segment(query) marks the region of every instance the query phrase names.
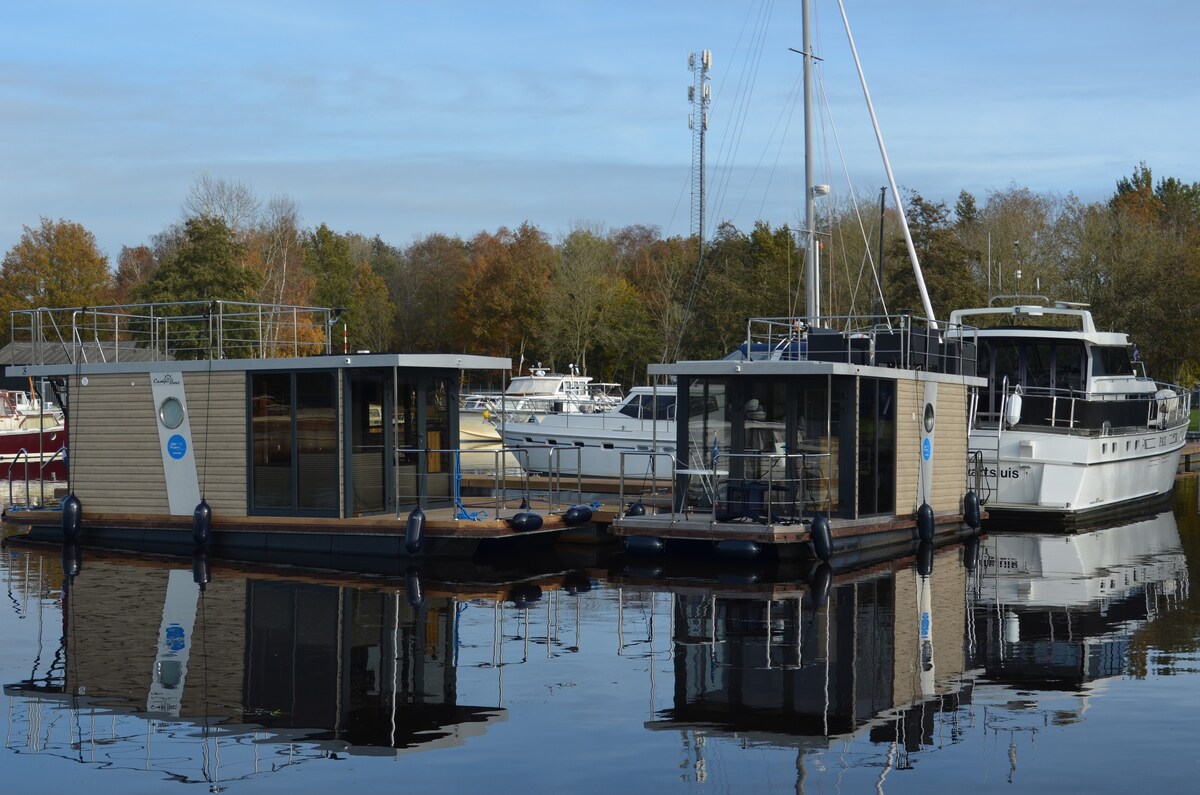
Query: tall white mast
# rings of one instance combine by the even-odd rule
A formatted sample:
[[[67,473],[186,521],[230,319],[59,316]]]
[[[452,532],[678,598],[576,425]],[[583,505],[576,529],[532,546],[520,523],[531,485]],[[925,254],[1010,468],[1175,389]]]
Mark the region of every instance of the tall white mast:
[[[925,314],[932,328],[937,328],[936,320],[915,249],[903,204],[892,171],[886,149],[849,24],[844,5],[843,0],[838,0],[839,8],[866,102],[894,201],[899,211],[900,222]],[[807,11],[805,21],[807,29]],[[806,8],[808,0],[804,0]]]
[[[808,323],[815,327],[820,326],[820,274],[819,251],[815,228],[816,223],[814,185],[812,98],[812,67],[813,55],[811,45],[809,0],[802,1],[803,32],[802,42],[803,74],[804,132],[805,187],[804,192],[805,209],[806,311]]]

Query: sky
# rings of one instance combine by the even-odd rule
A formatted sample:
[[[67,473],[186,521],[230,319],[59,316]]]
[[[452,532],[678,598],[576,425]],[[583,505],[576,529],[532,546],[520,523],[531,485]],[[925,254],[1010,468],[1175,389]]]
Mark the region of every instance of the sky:
[[[557,240],[578,226],[610,230],[636,223],[656,227],[666,236],[691,233],[693,136],[688,127],[688,52],[712,51],[710,123],[705,138],[706,235],[725,219],[747,232],[756,220],[797,225],[803,173],[802,128],[797,100],[802,42],[799,0],[568,0],[333,2],[242,0],[202,2],[53,0],[6,4],[0,39],[0,251],[6,252],[43,217],[78,222],[92,232],[114,268],[122,246],[138,246],[180,219],[184,199],[201,176],[243,185],[264,203],[280,196],[296,203],[303,225],[376,236],[400,248],[435,232],[465,238],[530,222]],[[1143,161],[1159,176],[1200,182],[1200,55],[1200,2],[1043,0],[845,0],[846,10],[898,186],[951,205],[963,189],[980,201],[1012,187],[1102,201]],[[852,192],[876,198],[885,181],[835,0],[812,0],[822,117],[816,160]]]

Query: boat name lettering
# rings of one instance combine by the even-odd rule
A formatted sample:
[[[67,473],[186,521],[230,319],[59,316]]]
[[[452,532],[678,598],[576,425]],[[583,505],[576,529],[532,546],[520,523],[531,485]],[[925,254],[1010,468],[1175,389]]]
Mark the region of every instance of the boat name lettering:
[[[992,478],[1000,477],[1001,478],[1010,478],[1015,479],[1020,477],[1021,473],[1020,469],[1016,467],[998,470],[994,468],[987,467],[983,467],[981,473],[983,477]],[[976,477],[976,468],[971,467],[968,472],[968,477]]]
[[[171,385],[178,385],[182,382],[176,379],[174,375],[170,374],[163,374],[151,377],[154,384]]]

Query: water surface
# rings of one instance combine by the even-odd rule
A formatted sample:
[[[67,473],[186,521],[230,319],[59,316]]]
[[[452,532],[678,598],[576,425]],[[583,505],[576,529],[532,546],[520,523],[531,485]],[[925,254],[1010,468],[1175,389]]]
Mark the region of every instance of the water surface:
[[[1200,691],[1200,608],[1189,587],[1200,558],[1196,479],[1180,480],[1173,512],[1068,537],[1007,534],[937,550],[927,577],[913,556],[835,575],[827,588],[810,586],[811,571],[663,564],[567,551],[530,567],[475,569],[426,567],[394,579],[103,554],[6,545],[0,564],[0,680],[5,686],[0,774],[8,791],[189,792],[327,791],[340,787],[416,792],[702,792],[1155,791],[1190,787],[1200,769],[1195,733]]]

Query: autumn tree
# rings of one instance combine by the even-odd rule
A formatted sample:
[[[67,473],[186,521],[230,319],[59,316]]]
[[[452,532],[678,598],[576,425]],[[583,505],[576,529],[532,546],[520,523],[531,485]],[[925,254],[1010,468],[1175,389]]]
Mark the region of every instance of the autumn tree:
[[[112,282],[107,259],[99,250],[93,234],[78,223],[65,220],[52,221],[43,217],[37,227],[24,227],[20,240],[6,254],[0,267],[0,328],[7,337],[11,310],[44,307],[74,307],[103,304],[111,300]]]
[[[129,302],[129,296],[133,288],[150,277],[158,265],[150,246],[142,245],[133,247],[123,246],[118,257],[118,267],[114,282],[114,303],[123,304]]]
[[[482,232],[471,241],[471,264],[464,281],[458,317],[468,351],[512,357],[520,361],[525,354],[527,344],[537,339],[543,298],[557,259],[557,253],[542,231],[525,222],[515,233],[503,227],[494,235]]]

